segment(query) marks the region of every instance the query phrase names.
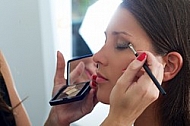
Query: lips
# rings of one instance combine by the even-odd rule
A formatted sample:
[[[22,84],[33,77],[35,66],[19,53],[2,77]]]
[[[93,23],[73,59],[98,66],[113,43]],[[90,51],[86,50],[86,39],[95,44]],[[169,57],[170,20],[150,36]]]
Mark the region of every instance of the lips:
[[[100,84],[98,83],[104,83],[108,81],[109,80],[104,77],[99,73],[97,73],[96,83]]]

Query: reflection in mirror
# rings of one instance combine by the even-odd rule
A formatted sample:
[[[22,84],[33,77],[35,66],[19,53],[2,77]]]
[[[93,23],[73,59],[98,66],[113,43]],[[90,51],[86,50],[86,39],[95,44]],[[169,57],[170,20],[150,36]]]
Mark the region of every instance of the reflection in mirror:
[[[68,71],[67,75],[69,75],[68,78],[68,85],[69,85],[85,82],[90,81],[92,75],[95,74],[96,66],[94,62],[93,63],[92,55],[87,55],[87,58],[85,55],[84,58],[74,59],[69,61],[68,64],[69,68],[68,66]]]

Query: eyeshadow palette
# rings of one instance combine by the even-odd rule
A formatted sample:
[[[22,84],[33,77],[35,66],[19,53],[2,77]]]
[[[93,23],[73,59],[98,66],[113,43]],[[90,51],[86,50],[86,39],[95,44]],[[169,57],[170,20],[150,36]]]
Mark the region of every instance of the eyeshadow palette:
[[[90,81],[90,78],[92,74],[96,74],[95,73],[96,66],[92,59],[92,55],[86,55],[84,56],[72,59],[67,62],[67,80],[66,85],[63,86],[54,97],[50,100],[49,104],[52,106],[62,104],[64,104],[81,100],[87,95],[90,90],[91,89],[89,85]]]

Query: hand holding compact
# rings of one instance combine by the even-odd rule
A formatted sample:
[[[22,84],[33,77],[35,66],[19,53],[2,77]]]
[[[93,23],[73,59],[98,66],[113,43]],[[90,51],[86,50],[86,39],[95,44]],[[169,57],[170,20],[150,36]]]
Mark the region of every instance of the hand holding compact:
[[[83,100],[69,103],[67,104],[57,105],[52,107],[48,120],[46,122],[46,126],[51,125],[58,125],[67,126],[71,123],[79,119],[90,112],[91,112],[97,102],[98,101],[94,100],[95,90],[93,89],[91,89],[89,93]],[[55,76],[54,81],[53,97],[66,83],[66,79],[64,78],[65,62],[63,55],[59,52],[57,54],[57,67]],[[80,66],[77,68],[81,68]],[[73,74],[75,73],[73,70]],[[79,69],[74,69],[77,70]],[[77,77],[76,75],[75,77]],[[73,76],[74,78],[74,75]]]

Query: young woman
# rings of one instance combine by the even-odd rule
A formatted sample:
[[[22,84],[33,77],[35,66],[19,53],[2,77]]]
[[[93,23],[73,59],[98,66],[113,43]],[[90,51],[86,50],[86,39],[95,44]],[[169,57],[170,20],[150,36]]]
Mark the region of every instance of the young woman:
[[[82,101],[65,105],[56,106],[52,108],[51,113],[46,123],[46,125],[54,124],[66,126],[82,117],[91,111],[98,100],[99,101],[106,104],[110,104],[110,109],[109,114],[101,125],[106,126],[124,126],[133,125],[138,126],[190,126],[190,15],[190,0],[124,0],[118,8],[107,28],[105,32],[106,39],[105,44],[94,56],[93,60],[98,64],[96,80],[91,84],[92,88],[89,95]],[[65,83],[65,79],[63,78],[64,60],[60,52],[58,56],[57,70],[55,78],[55,82],[54,93]],[[162,85],[167,94],[163,96],[159,94],[159,91],[142,67],[145,62],[148,66],[154,75]],[[131,43],[140,55],[136,58],[128,46]]]

